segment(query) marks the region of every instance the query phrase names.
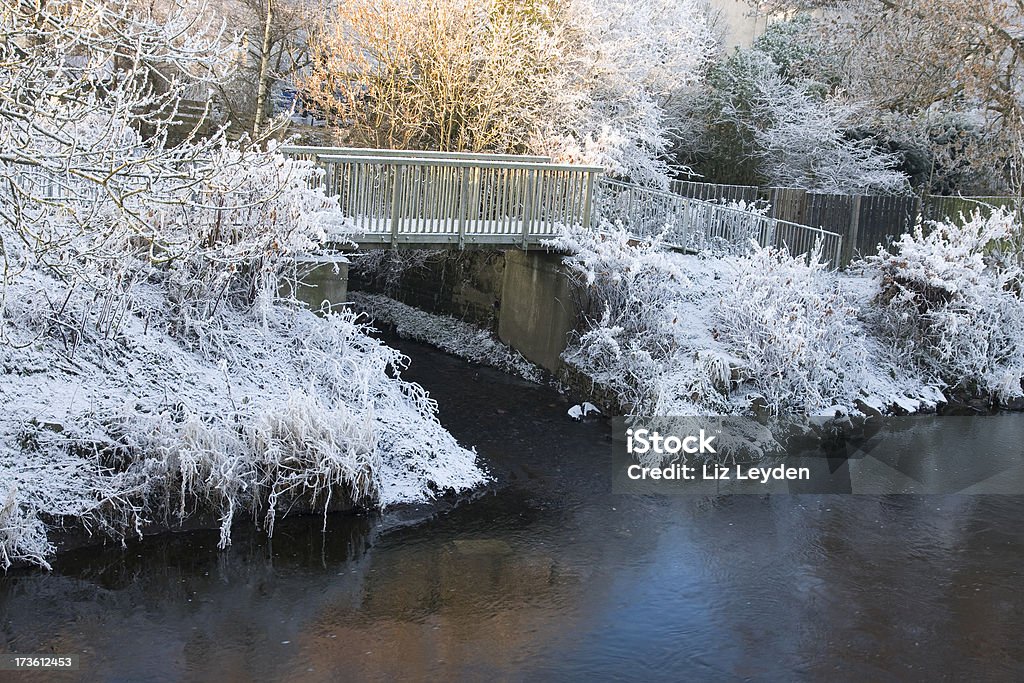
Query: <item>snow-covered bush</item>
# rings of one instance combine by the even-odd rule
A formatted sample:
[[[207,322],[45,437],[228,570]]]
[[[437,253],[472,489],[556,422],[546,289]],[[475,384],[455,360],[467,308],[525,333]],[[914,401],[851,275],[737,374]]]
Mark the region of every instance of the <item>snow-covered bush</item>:
[[[553,245],[572,254],[565,259],[592,317],[586,321],[577,341],[569,346],[563,360],[599,384],[615,392],[623,408],[634,415],[680,415],[726,411],[732,359],[711,338],[710,328],[704,326],[699,309],[715,276],[712,269],[692,266],[710,266],[710,261],[684,263],[655,240],[637,243],[623,230],[611,230],[601,235],[581,233],[565,235]]]
[[[1004,253],[1003,247],[1022,231],[1011,212],[997,210],[987,218],[977,213],[960,225],[954,222],[920,226],[867,260],[866,269],[878,281],[877,310],[872,319],[882,337],[906,358],[911,358],[935,378],[958,392],[1004,399],[1021,396],[1024,367],[1024,276],[1018,255]]]
[[[69,523],[119,537],[198,512],[219,515],[223,547],[237,515],[250,515],[272,532],[275,516],[292,508],[325,512],[338,502],[377,506],[427,499],[443,491],[464,489],[484,480],[473,453],[462,448],[436,420],[436,407],[422,388],[399,378],[406,358],[372,338],[352,313],[309,312],[291,297],[303,274],[295,257],[323,252],[326,237],[343,238],[345,230],[336,202],[323,194],[314,164],[282,158],[275,150],[225,142],[220,134],[168,143],[174,114],[189,87],[209,86],[227,55],[216,34],[170,6],[170,15],[128,0],[56,0],[40,5],[6,6],[0,17],[0,181],[0,405],[0,567],[20,559],[45,565],[51,528]]]
[[[340,214],[336,201],[317,189],[323,171],[311,162],[285,158],[271,150],[243,149],[226,145],[198,164],[194,194],[188,203],[169,202],[152,207],[146,217],[163,238],[164,253],[160,259],[168,279],[168,297],[174,307],[181,337],[189,336],[197,326],[209,328],[209,319],[226,302],[262,310],[273,303],[283,285],[294,289],[279,293],[287,297],[294,293],[295,281],[305,274],[296,270],[296,257],[320,254],[327,240],[340,243],[350,229]],[[205,336],[199,331],[194,337],[201,342]]]
[[[159,276],[137,282],[113,332],[90,323],[96,312],[94,296],[84,287],[70,292],[58,281],[34,268],[9,287],[5,322],[13,343],[1,347],[0,399],[6,408],[0,419],[0,488],[7,498],[0,551],[8,558],[40,562],[53,550],[46,538],[47,526],[71,521],[121,537],[154,522],[175,521],[196,512],[214,512],[221,518],[222,546],[227,544],[235,515],[253,516],[271,532],[276,515],[292,508],[326,511],[334,501],[379,506],[426,499],[446,490],[462,490],[483,480],[472,453],[460,447],[435,419],[436,407],[421,387],[400,380],[405,357],[370,337],[351,313],[329,313],[321,318],[299,306],[278,303],[256,311],[226,301],[192,333],[212,342],[199,344],[179,336],[179,321]]]
[[[858,314],[871,304],[862,280],[828,270],[815,251],[809,259],[753,245],[749,253],[706,258],[669,251],[656,241],[638,242],[606,225],[604,234],[584,233],[564,235],[552,245],[570,253],[566,260],[590,317],[562,357],[567,364],[618,396],[623,411],[636,416],[734,414],[760,409],[773,413],[832,414],[836,408],[852,413],[860,402],[882,412],[894,405],[907,412],[942,401],[942,396],[896,353],[876,340],[863,325]]]
[[[868,354],[854,303],[841,286],[840,276],[821,261],[819,248],[806,257],[792,257],[785,251],[757,248],[749,256],[736,260],[736,273],[725,289],[713,315],[720,342],[743,361],[739,374],[772,414],[790,412],[812,414],[855,397],[865,385],[864,371]]]

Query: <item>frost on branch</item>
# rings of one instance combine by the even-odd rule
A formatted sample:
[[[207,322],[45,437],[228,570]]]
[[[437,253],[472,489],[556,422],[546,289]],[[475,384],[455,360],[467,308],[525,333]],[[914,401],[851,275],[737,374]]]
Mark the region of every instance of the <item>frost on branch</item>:
[[[637,415],[686,415],[727,411],[730,367],[736,360],[711,338],[710,328],[703,324],[701,308],[708,283],[714,276],[709,261],[687,263],[664,249],[657,241],[634,243],[625,231],[611,229],[603,235],[580,233],[566,234],[554,246],[573,254],[565,260],[590,307],[591,317],[577,339],[564,354],[565,361],[617,395],[622,409]]]
[[[864,327],[859,314],[869,303],[861,280],[827,270],[814,252],[808,257],[794,257],[776,250],[754,248],[750,253],[709,259],[668,251],[656,241],[638,243],[623,232],[611,230],[604,235],[566,234],[555,246],[575,254],[566,259],[592,312],[578,338],[565,352],[565,361],[617,395],[624,411],[637,415],[696,415],[746,413],[756,408],[769,413],[827,414],[837,408],[852,412],[859,402],[884,409],[894,404],[913,409],[936,404],[942,396]]]
[[[221,135],[168,141],[174,111],[190,90],[213,84],[230,61],[234,44],[180,7],[164,13],[123,0],[57,0],[39,5],[5,3],[0,18],[0,219],[3,269],[0,291],[0,499],[0,566],[23,560],[44,565],[53,548],[50,531],[67,523],[120,538],[197,513],[216,513],[221,523],[221,546],[229,544],[232,521],[244,514],[272,531],[276,516],[290,509],[323,511],[349,503],[379,505],[424,500],[444,491],[465,489],[484,480],[473,453],[461,448],[435,418],[436,407],[422,389],[399,378],[407,359],[377,341],[349,313],[312,314],[291,298],[303,275],[295,256],[317,255],[348,232],[335,202],[318,190],[320,172],[309,162],[286,160],[272,149],[225,143]]]
[[[564,4],[564,44],[559,55],[564,84],[557,90],[552,119],[539,131],[539,140],[531,147],[565,161],[592,163],[606,168],[609,172],[641,184],[668,188],[669,169],[663,158],[680,123],[675,110],[681,95],[694,86],[715,48],[706,6],[693,0],[655,0],[639,3],[622,0],[573,0]]]
[[[880,333],[900,354],[955,391],[1002,401],[1022,396],[1021,380],[1024,375],[1024,276],[1018,254],[1005,250],[1022,232],[1012,213],[999,209],[987,218],[977,213],[962,223],[938,223],[926,229],[923,225],[867,260],[866,270],[878,280],[877,312],[873,320]]]

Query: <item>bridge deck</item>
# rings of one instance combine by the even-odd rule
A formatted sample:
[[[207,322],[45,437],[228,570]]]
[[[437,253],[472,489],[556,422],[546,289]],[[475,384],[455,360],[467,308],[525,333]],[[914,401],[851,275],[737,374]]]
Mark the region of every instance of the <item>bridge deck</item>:
[[[463,248],[467,247],[488,248],[503,248],[516,247],[526,249],[541,247],[543,242],[559,235],[558,225],[539,224],[524,232],[526,222],[519,220],[476,220],[466,221],[463,230],[454,229],[445,221],[434,221],[416,218],[402,218],[397,227],[397,232],[392,232],[393,221],[387,220],[387,230],[361,229],[351,238],[359,247],[386,246],[445,248]],[[360,222],[357,217],[354,221],[358,226]]]

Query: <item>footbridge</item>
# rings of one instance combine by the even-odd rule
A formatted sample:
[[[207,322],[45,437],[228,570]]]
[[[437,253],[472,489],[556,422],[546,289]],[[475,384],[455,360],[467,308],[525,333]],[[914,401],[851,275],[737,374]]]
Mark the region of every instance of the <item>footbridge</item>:
[[[325,192],[338,198],[342,211],[356,227],[355,240],[360,247],[399,246],[422,248],[485,246],[497,248],[537,248],[569,226],[592,226],[595,182],[604,170],[596,166],[556,164],[547,157],[348,148],[308,147],[283,147],[285,155],[313,160],[325,169]]]
[[[569,226],[595,230],[598,225],[619,225],[639,239],[659,239],[671,246],[692,252],[746,248],[751,242],[788,249],[793,254],[805,254],[820,244],[822,258],[838,267],[842,250],[842,237],[836,233],[771,218],[754,209],[684,197],[676,193],[641,187],[606,177],[601,167],[553,163],[550,157],[352,148],[287,146],[280,149],[287,156],[314,161],[326,171],[322,180],[326,194],[337,197],[342,211],[356,227],[352,239],[361,247],[538,249]]]

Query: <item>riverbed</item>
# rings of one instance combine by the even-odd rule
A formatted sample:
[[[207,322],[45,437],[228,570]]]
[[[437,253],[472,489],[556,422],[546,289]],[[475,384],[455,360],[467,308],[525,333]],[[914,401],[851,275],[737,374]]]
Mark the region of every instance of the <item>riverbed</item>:
[[[1024,673],[1024,595],[1020,590],[1024,561],[1024,496],[880,496],[854,495],[623,496],[611,494],[611,430],[605,421],[574,423],[565,416],[570,404],[556,392],[406,341],[397,343],[413,360],[405,376],[424,385],[440,405],[440,421],[466,445],[475,447],[495,481],[467,499],[375,514],[292,517],[279,521],[272,540],[242,523],[229,550],[218,552],[216,530],[165,534],[130,543],[77,549],[55,558],[52,572],[22,568],[0,579],[0,622],[7,651],[80,655],[78,672],[10,675],[10,680],[151,681],[288,681],[496,679],[505,680],[675,679],[680,680],[1019,680]]]

